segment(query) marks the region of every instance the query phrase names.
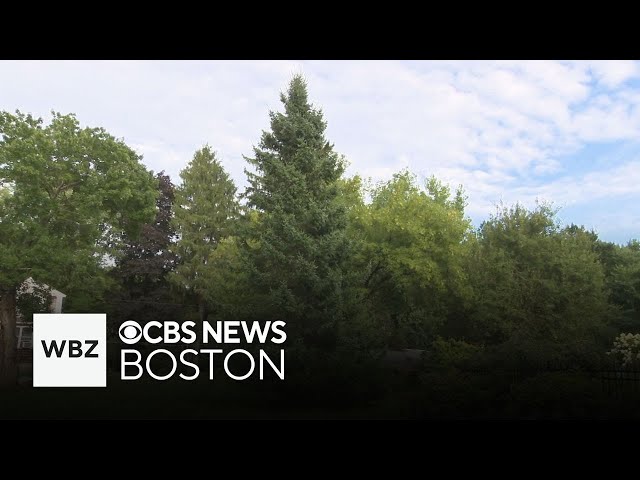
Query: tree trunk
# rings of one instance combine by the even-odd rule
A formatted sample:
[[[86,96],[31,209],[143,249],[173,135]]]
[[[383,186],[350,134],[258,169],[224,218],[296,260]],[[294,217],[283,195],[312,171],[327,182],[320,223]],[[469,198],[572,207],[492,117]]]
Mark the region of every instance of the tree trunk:
[[[18,377],[17,362],[16,327],[16,288],[0,288],[0,386],[16,386]]]

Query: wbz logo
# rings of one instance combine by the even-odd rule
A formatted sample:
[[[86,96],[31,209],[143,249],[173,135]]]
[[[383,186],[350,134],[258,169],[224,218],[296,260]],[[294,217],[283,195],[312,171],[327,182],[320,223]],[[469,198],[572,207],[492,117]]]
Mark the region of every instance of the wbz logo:
[[[106,314],[33,314],[33,387],[106,387]]]
[[[83,343],[91,347],[83,354],[82,348],[83,342],[78,340],[69,340],[68,345],[68,356],[71,358],[87,357],[85,358],[99,358],[98,354],[92,352],[98,344],[98,340],[87,340]],[[41,342],[45,352],[45,356],[49,359],[54,352],[56,357],[60,358],[64,355],[66,340],[64,340],[59,344],[54,340],[47,346],[46,341],[42,340]]]

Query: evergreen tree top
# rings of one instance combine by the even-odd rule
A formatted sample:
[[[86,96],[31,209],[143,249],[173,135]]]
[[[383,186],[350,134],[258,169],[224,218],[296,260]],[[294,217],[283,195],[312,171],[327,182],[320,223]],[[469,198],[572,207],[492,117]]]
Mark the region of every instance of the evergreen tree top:
[[[321,109],[314,108],[309,102],[306,82],[301,75],[295,75],[289,84],[287,91],[281,94],[280,98],[284,106],[284,112],[269,112],[271,129],[263,132],[258,146],[254,148],[254,158],[244,158],[256,169],[256,173],[245,170],[250,184],[245,193],[250,205],[264,211],[279,209],[291,211],[311,208],[312,203],[324,204],[336,195],[334,185],[344,171],[343,159],[334,151],[333,146],[325,138],[326,123]]]
[[[280,98],[285,107],[285,111],[287,115],[293,115],[306,112],[313,110],[313,106],[309,103],[307,83],[303,76],[297,73],[292,79],[287,90],[286,95],[283,91],[280,95]]]

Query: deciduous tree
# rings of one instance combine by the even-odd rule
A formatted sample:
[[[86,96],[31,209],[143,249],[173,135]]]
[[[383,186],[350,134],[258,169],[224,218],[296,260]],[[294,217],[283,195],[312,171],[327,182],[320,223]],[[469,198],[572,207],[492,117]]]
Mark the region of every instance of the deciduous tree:
[[[83,280],[78,273],[88,276],[100,274],[104,257],[118,244],[123,232],[136,236],[141,225],[152,217],[156,190],[152,174],[141,164],[141,158],[121,140],[115,138],[101,128],[81,127],[75,116],[55,113],[47,126],[42,119],[21,113],[0,112],[0,188],[4,189],[0,201],[0,332],[2,338],[0,361],[0,382],[11,385],[16,381],[15,308],[16,290],[28,277],[61,290]]]

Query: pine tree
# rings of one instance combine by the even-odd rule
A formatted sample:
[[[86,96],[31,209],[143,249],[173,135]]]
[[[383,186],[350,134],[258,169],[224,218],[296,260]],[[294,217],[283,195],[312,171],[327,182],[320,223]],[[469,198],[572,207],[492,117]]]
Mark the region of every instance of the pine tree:
[[[239,210],[234,183],[208,145],[196,152],[190,163],[180,173],[183,183],[176,191],[175,222],[179,239],[176,245],[176,252],[180,257],[178,266],[172,279],[194,298],[198,304],[201,322],[207,320],[210,307],[216,303],[211,297],[211,278],[215,275],[216,263],[213,259],[214,253],[221,242],[231,234],[234,221],[237,217]]]
[[[298,75],[291,80],[287,93],[280,94],[285,113],[270,111],[271,131],[264,131],[258,146],[254,148],[254,158],[244,158],[255,168],[255,172],[245,171],[250,182],[245,194],[248,206],[257,212],[257,220],[250,223],[247,257],[250,261],[256,294],[260,296],[260,311],[263,316],[282,319],[287,322],[289,334],[304,340],[305,344],[329,347],[335,344],[336,327],[341,315],[343,279],[342,266],[347,250],[345,205],[339,198],[339,181],[344,170],[344,162],[325,137],[326,122],[320,109],[316,109],[309,103],[306,82]]]

